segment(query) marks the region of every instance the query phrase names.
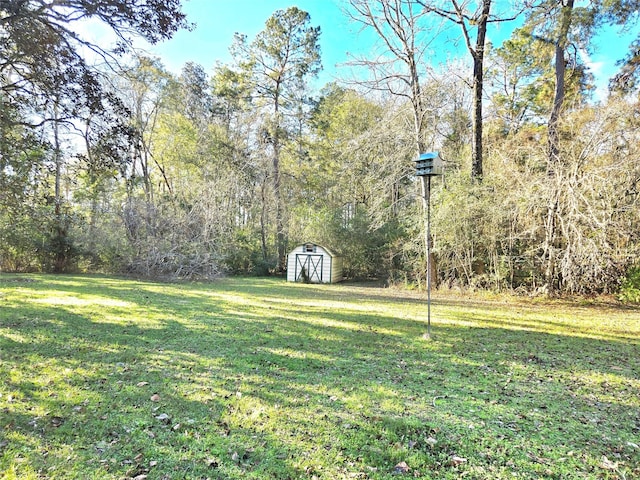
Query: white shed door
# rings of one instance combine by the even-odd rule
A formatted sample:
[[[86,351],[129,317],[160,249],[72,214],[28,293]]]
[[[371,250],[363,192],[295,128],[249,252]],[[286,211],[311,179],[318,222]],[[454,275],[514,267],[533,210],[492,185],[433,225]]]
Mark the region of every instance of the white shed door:
[[[324,256],[315,254],[296,254],[295,273],[295,282],[304,281],[304,276],[305,274],[309,282],[314,283],[322,283],[323,260]]]

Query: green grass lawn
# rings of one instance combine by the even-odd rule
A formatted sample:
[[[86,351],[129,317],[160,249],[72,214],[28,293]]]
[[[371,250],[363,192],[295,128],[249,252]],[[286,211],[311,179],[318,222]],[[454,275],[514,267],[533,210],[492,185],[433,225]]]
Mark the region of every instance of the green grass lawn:
[[[474,297],[441,293],[433,294],[431,340],[426,340],[426,300],[423,294],[351,285],[319,286],[287,283],[277,279],[237,278],[210,283],[164,284],[94,276],[0,275],[0,479],[297,479],[387,479],[408,478],[459,479],[625,479],[640,478],[640,309],[610,304]]]

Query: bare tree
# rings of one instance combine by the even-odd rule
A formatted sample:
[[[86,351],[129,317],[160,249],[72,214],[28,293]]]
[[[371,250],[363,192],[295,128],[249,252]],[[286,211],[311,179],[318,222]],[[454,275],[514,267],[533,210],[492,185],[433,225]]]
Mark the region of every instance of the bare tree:
[[[367,28],[374,29],[386,50],[385,54],[375,59],[359,59],[351,64],[367,67],[373,73],[373,78],[366,83],[373,89],[385,91],[408,100],[412,106],[415,158],[428,149],[426,139],[426,128],[429,111],[425,104],[422,89],[424,66],[423,58],[430,43],[435,40],[436,34],[430,32],[427,38],[420,21],[424,13],[419,11],[412,0],[349,0],[353,11],[349,16]],[[427,183],[423,181],[421,185],[421,194],[425,211],[428,207],[428,198]],[[428,232],[425,228],[425,259],[430,253]],[[433,266],[435,262],[427,263]],[[394,184],[393,189],[398,189]]]
[[[468,0],[451,0],[443,3],[450,5],[446,7],[440,5],[444,2],[436,0],[414,0],[417,4],[423,7],[425,13],[433,13],[459,26],[467,49],[473,58],[473,113],[472,117],[473,127],[472,158],[471,177],[481,181],[483,173],[483,111],[482,107],[484,80],[484,62],[487,32],[487,28],[490,23],[511,21],[517,18],[519,12],[505,17],[496,17],[491,14],[492,0],[479,0],[475,2]],[[474,29],[476,33],[474,42],[472,38]]]
[[[350,65],[368,68],[374,77],[369,80],[357,82],[373,89],[385,91],[409,100],[412,106],[416,156],[427,149],[425,138],[425,125],[428,119],[429,112],[424,103],[421,84],[425,81],[424,56],[430,44],[435,40],[437,33],[430,33],[428,38],[420,21],[424,14],[417,9],[412,0],[349,0],[353,11],[347,13],[351,18],[365,27],[373,29],[381,40],[386,52],[377,58],[355,58]]]

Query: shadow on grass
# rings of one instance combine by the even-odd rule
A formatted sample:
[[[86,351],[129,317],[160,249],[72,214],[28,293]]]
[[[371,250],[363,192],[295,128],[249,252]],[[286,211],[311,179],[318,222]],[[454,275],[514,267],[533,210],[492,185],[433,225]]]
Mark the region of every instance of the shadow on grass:
[[[423,341],[424,321],[413,313],[398,315],[383,313],[415,302],[383,293],[360,296],[348,291],[251,280],[180,286],[97,278],[56,277],[22,285],[35,296],[8,303],[0,297],[0,374],[2,379],[0,465],[46,476],[51,469],[68,469],[68,478],[117,478],[147,474],[152,478],[334,478],[393,478],[395,464],[405,461],[416,475],[446,477],[507,478],[515,472],[526,477],[600,478],[602,457],[617,459],[620,472],[638,471],[638,452],[628,445],[640,434],[639,346],[635,338],[598,339],[535,330],[531,319],[514,321],[507,312],[441,300],[439,306],[449,310],[446,324],[436,326],[433,341]],[[33,300],[48,293],[88,300],[48,307]],[[380,310],[362,308],[362,302],[380,302]],[[95,309],[97,296],[113,301]],[[322,305],[322,301],[341,302],[339,307]]]

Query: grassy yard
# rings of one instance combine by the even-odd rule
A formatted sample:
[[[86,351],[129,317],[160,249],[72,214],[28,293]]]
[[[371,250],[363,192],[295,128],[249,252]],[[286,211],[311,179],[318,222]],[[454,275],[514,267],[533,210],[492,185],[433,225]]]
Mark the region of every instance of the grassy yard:
[[[426,300],[422,294],[350,285],[320,286],[287,283],[274,279],[227,279],[212,283],[165,284],[89,276],[0,275],[0,478],[7,479],[393,479],[404,478],[449,479],[640,479],[640,309],[615,305],[472,297],[440,293],[433,294],[431,341],[426,339]]]

